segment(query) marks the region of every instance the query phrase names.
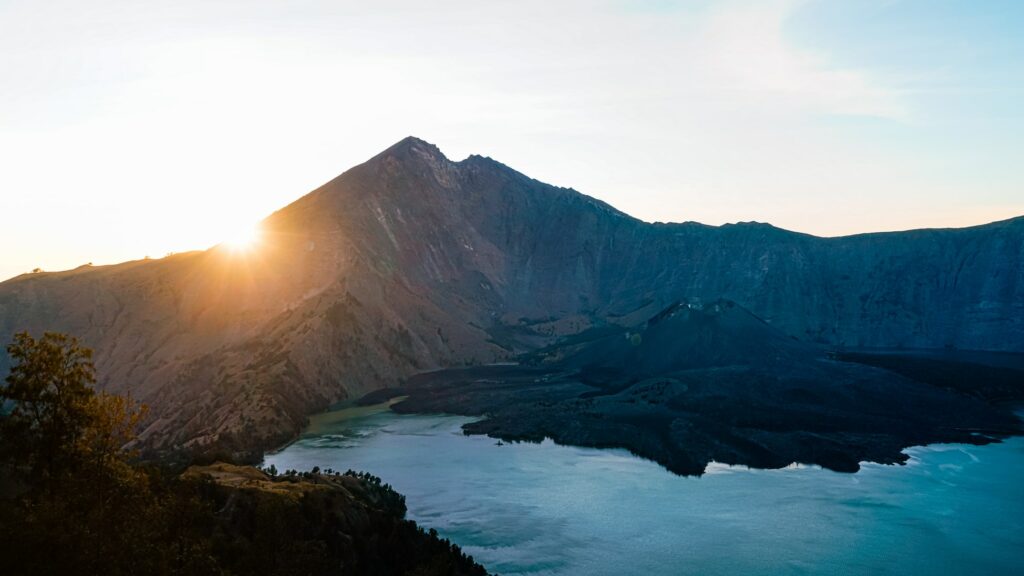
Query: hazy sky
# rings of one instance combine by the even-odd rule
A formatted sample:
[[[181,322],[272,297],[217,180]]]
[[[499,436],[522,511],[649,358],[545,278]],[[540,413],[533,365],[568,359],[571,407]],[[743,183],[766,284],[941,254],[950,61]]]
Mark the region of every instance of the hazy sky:
[[[410,133],[435,143],[453,160],[475,153],[491,156],[540,180],[578,189],[645,220],[723,222],[757,220],[824,236],[915,227],[972,225],[1024,213],[1024,2],[923,0],[775,1],[484,1],[0,0],[0,279],[39,267],[52,270],[209,247]]]

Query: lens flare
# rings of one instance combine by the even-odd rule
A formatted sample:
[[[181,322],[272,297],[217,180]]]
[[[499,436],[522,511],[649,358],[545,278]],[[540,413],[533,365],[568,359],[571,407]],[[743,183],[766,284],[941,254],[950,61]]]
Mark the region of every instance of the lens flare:
[[[222,244],[234,252],[246,252],[251,250],[258,244],[260,236],[258,226],[249,225],[251,226],[240,226],[234,230],[229,230]]]

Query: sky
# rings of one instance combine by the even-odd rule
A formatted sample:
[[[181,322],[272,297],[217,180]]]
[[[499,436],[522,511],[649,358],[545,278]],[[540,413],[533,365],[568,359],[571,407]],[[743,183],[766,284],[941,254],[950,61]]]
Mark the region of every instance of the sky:
[[[917,0],[652,0],[378,1],[312,0],[0,0],[0,280],[37,268],[57,270],[209,247],[243,233],[267,215],[409,134],[425,139],[456,160],[474,153],[492,157],[537,179],[585,192],[643,220],[721,223],[753,220],[823,236],[886,230],[974,225],[1024,214],[1024,2]]]

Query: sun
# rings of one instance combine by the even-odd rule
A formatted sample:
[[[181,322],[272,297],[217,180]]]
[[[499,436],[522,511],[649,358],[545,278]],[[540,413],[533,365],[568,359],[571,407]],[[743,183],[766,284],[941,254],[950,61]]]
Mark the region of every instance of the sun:
[[[222,244],[234,252],[246,252],[251,250],[258,244],[260,235],[258,226],[250,225],[248,226],[240,226],[229,231]]]

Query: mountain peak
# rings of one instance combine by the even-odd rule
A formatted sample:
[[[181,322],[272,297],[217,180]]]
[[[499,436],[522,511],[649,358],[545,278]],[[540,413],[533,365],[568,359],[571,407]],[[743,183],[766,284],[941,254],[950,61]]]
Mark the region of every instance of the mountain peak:
[[[414,136],[407,136],[382,152],[378,157],[392,157],[402,160],[416,158],[424,159],[436,162],[448,161],[448,159],[437,146]]]

